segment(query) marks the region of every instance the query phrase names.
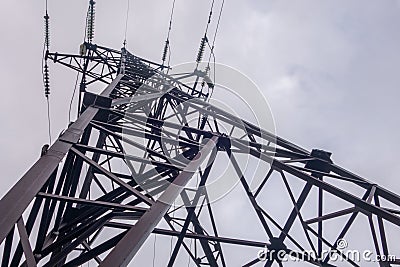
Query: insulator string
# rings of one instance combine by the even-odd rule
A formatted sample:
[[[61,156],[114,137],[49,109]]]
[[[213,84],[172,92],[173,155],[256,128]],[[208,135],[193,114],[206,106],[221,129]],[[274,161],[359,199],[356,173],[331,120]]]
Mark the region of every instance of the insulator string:
[[[95,24],[95,3],[97,3],[93,0],[90,0],[89,2],[89,6],[87,16],[87,39],[89,43],[92,43],[94,36]]]
[[[207,21],[205,32],[203,37],[201,40],[199,49],[197,55],[196,60],[197,64],[196,65],[196,69],[201,61],[204,53],[205,46],[208,41],[207,35],[213,12],[213,8],[214,6],[215,0],[212,0],[212,1],[208,18],[208,23]]]
[[[169,41],[168,38],[165,42],[165,44],[162,57],[162,64],[164,65],[167,55],[169,46]]]
[[[173,0],[170,16],[169,25],[168,29],[167,36],[164,47],[163,51],[162,60],[162,64],[163,66],[165,62],[168,54],[168,68],[169,66],[171,54],[170,47],[170,35],[172,28],[172,23],[174,11],[175,5],[175,1],[177,0]]]
[[[71,118],[72,106],[76,93],[79,76],[79,72],[78,70],[77,74],[74,87],[73,93],[70,100],[68,116],[68,123],[72,122],[71,121]],[[89,8],[87,14],[85,27],[83,41],[84,43],[87,37],[88,27],[88,20]],[[82,62],[82,58],[80,58],[79,60],[79,64],[80,66]],[[79,112],[77,112],[77,116],[79,116]],[[78,111],[79,109],[79,102],[78,104]],[[81,45],[84,46],[84,44]],[[84,52],[86,50],[85,48]]]
[[[86,39],[88,43],[92,43],[94,38],[95,28],[95,6],[96,2],[93,0],[89,0],[89,4],[86,19],[84,43]],[[71,108],[77,86],[76,82],[75,85],[73,93],[71,97],[69,115],[69,123],[71,118],[70,112],[71,114]],[[84,56],[88,50],[86,45],[85,43],[81,45],[81,55]],[[79,116],[80,111],[81,97],[82,97],[80,92],[79,94],[78,103],[78,107],[77,116]],[[83,87],[85,87],[85,74],[84,72],[82,76],[81,87],[81,92]],[[79,65],[81,65],[81,62],[82,58],[80,58]],[[78,72],[77,77],[78,79],[79,74]]]
[[[52,142],[51,133],[51,122],[50,105],[50,101],[49,97],[50,93],[49,80],[49,69],[47,63],[47,58],[45,61],[45,50],[46,46],[44,44],[43,49],[42,68],[42,72],[43,82],[45,90],[45,94],[47,105],[47,114],[48,130],[49,144],[53,143]]]
[[[205,76],[208,76],[210,69],[210,67],[208,66],[206,66],[205,71]],[[204,76],[201,84],[201,87],[204,88],[206,82],[206,78]]]
[[[48,11],[48,5],[47,0],[45,2],[45,6],[44,27],[44,39],[42,63],[42,70],[45,95],[46,98],[48,98],[50,94],[49,79],[49,69],[47,63],[47,54],[49,50],[50,40],[50,27]]]
[[[47,60],[45,61],[44,70],[44,81],[45,93],[45,97],[48,98],[49,98],[50,93],[49,76],[49,69],[47,64]]]
[[[206,42],[208,42],[208,40],[205,34],[204,36],[201,40],[199,49],[196,60],[196,61],[198,65],[201,61],[202,60],[205,48]]]
[[[45,42],[46,50],[49,50],[50,42],[50,37],[49,22],[49,18],[50,18],[46,9],[46,13],[44,17],[45,21]]]
[[[42,57],[42,75],[44,90],[44,94],[46,98],[47,106],[47,114],[48,130],[49,144],[53,143],[52,142],[51,133],[51,123],[50,106],[50,102],[49,98],[50,94],[50,81],[49,68],[47,62],[47,55],[49,51],[50,43],[50,22],[49,20],[50,18],[48,14],[48,1],[46,0],[45,3],[45,14],[43,18],[44,18],[44,39]]]

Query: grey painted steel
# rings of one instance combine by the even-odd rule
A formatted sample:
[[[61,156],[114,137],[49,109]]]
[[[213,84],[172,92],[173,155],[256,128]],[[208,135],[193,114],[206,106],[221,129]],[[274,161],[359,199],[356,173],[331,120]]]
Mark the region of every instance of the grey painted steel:
[[[164,66],[132,55],[124,48],[120,51],[92,44],[85,43],[88,52],[85,56],[66,54],[48,53],[47,57],[57,63],[83,73],[80,96],[93,83],[108,85],[99,95],[87,92],[83,101],[82,113],[4,197],[0,202],[0,239],[3,249],[2,266],[22,265],[75,266],[91,261],[104,266],[127,265],[151,233],[175,237],[178,241],[169,262],[173,264],[183,248],[196,266],[226,266],[227,257],[222,248],[224,243],[253,247],[283,248],[287,252],[301,253],[307,241],[315,251],[321,252],[322,245],[335,250],[337,239],[343,237],[356,223],[356,217],[365,216],[372,234],[373,246],[377,255],[397,254],[395,262],[381,262],[382,266],[399,263],[400,252],[391,246],[392,235],[387,232],[387,223],[400,230],[400,196],[338,166],[294,144],[208,103],[201,89],[183,84],[183,77],[194,77],[199,82],[198,70],[180,77],[162,73]],[[196,208],[183,207],[181,218],[170,213],[171,204],[216,143],[218,151],[226,152],[244,190],[243,201],[250,201],[255,221],[265,233],[258,242],[233,237],[220,237],[217,230],[218,222],[212,213],[210,203]],[[282,179],[290,196],[289,217],[283,222],[278,222],[262,204],[263,193],[275,175]],[[264,178],[253,192],[236,157],[245,153],[268,164],[269,172],[261,174]],[[333,241],[327,237],[326,227],[321,227],[326,220],[334,220],[345,215],[351,215],[344,225],[340,225]],[[324,213],[324,209],[330,206],[324,203],[328,192],[350,206]],[[315,202],[316,217],[302,218],[313,189],[320,193]],[[287,177],[291,176],[303,184],[303,192],[296,198]],[[292,231],[298,219],[308,240],[298,241]],[[122,172],[111,167],[113,159],[125,163],[132,173]],[[199,214],[208,208],[212,230],[207,229]],[[328,256],[321,260],[313,257],[309,262],[315,265],[333,266]],[[241,132],[241,137],[219,132],[225,125]],[[122,141],[140,151],[132,155],[126,154]],[[360,190],[355,193],[344,186],[338,186],[335,181],[349,183]],[[252,266],[260,261],[254,255],[241,264]],[[101,236],[105,228],[119,231],[117,235]],[[155,229],[163,217],[170,229]],[[189,123],[190,115],[198,116],[198,124]],[[199,160],[185,161],[199,151]],[[188,239],[195,241],[195,252],[187,244]],[[97,186],[98,196],[91,196],[92,186]],[[264,265],[280,264],[275,258]],[[123,134],[137,139],[124,141]],[[184,225],[172,224],[177,220],[185,221]],[[138,86],[144,86],[144,90],[137,95]],[[188,201],[186,193],[182,192],[181,199]],[[359,266],[354,261],[348,260],[349,265]],[[296,250],[285,248],[290,243]],[[313,229],[311,224],[319,225],[318,229]],[[30,212],[26,221],[21,218]],[[155,201],[157,194],[163,197]],[[213,139],[205,145],[204,140]],[[124,223],[115,221],[123,218]]]
[[[163,201],[157,200],[151,207],[131,229],[126,234],[100,265],[105,267],[112,266],[127,266],[128,264],[163,217],[194,174],[203,162],[210,154],[213,149],[215,149],[218,137],[212,137],[201,150],[197,153],[195,157],[177,177],[172,184],[170,184],[160,197]]]
[[[99,108],[93,107],[89,107],[79,117],[60,137],[48,150],[46,154],[39,159],[24,175],[17,183],[0,201],[0,214],[3,214],[0,218],[0,242],[2,242],[21,215],[47,181],[48,179],[71,148],[73,144],[78,142],[79,139],[82,135],[84,130],[95,116],[99,110]],[[124,75],[119,75],[112,83],[105,88],[101,95],[108,95],[115,87]]]

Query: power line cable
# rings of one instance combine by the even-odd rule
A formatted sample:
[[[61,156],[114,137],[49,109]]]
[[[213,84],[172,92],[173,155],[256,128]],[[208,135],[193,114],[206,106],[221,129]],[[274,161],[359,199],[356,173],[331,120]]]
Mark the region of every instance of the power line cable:
[[[127,0],[127,7],[126,14],[125,29],[124,36],[124,40],[123,44],[125,48],[126,47],[127,41],[127,34],[128,28],[129,14],[130,4],[130,0]]]
[[[71,120],[71,114],[73,101],[75,96],[78,82],[79,77],[79,73],[78,71],[76,78],[73,92],[70,102],[69,106],[68,121],[70,124]],[[81,65],[81,61],[80,59],[80,63]]]
[[[51,122],[50,109],[50,105],[49,98],[46,98],[47,102],[47,111],[48,127],[48,131],[50,145],[52,143],[51,130]]]
[[[222,3],[220,9],[216,26],[214,34],[212,43],[211,45],[208,43],[210,50],[209,58],[208,61],[207,65],[206,70],[210,70],[210,67],[211,57],[213,57],[213,66],[214,64],[213,73],[213,83],[215,86],[216,80],[216,58],[214,50],[215,46],[216,39],[218,32],[224,6],[225,0],[222,0]],[[214,91],[212,87],[211,94],[210,92],[209,97],[211,97]]]
[[[155,256],[156,252],[156,242],[157,234],[154,234],[154,238],[153,251],[153,256],[152,263],[153,267],[155,267],[155,258],[156,254]]]
[[[209,65],[211,58],[211,56],[214,56],[214,63],[215,61],[215,56],[214,51],[216,39],[218,32],[219,27],[221,18],[224,5],[225,0],[222,0],[221,8],[220,9],[218,18],[216,27],[213,38],[212,45],[210,47],[210,53],[209,57],[208,64]]]
[[[205,35],[207,35],[208,29],[211,22],[211,18],[212,18],[213,11],[215,0],[212,0],[212,1],[209,14],[208,20],[205,31]]]

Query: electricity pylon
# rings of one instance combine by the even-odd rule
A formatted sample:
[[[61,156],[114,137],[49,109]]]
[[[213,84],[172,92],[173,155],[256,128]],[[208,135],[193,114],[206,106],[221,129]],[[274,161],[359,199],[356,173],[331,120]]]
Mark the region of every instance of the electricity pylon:
[[[104,266],[125,266],[133,261],[151,235],[172,237],[171,250],[163,265],[172,266],[184,254],[194,266],[219,266],[286,265],[281,254],[297,258],[301,262],[289,261],[293,265],[337,266],[334,257],[341,256],[348,265],[361,266],[365,264],[346,255],[345,247],[357,242],[349,232],[368,229],[360,234],[373,254],[383,259],[374,265],[387,266],[399,263],[400,196],[381,187],[334,164],[328,151],[316,150],[308,151],[208,103],[209,92],[214,86],[204,71],[197,71],[179,76],[167,75],[164,66],[133,55],[124,48],[116,50],[84,42],[79,55],[47,53],[46,58],[81,73],[80,93],[82,97],[79,115],[49,148],[44,148],[39,159],[0,201],[0,235],[3,266],[78,266],[89,262]],[[226,166],[233,171],[241,197],[234,202],[210,201],[206,185],[214,171]],[[243,212],[237,202],[247,203],[246,227],[226,237],[221,220],[221,209]],[[254,188],[240,160],[243,155],[255,159],[268,168]],[[231,262],[232,247],[241,247],[240,262]],[[258,238],[245,238],[256,227],[262,230]],[[90,92],[88,87],[101,84],[104,88],[100,93]],[[195,84],[184,83],[186,77],[194,78]],[[240,221],[230,221],[231,226]],[[278,183],[282,185],[278,188],[273,187]]]

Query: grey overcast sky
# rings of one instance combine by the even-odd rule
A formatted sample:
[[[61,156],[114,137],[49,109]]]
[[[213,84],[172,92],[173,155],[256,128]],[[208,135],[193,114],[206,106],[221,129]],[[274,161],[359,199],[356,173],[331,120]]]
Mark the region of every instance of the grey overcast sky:
[[[217,61],[238,69],[250,77],[260,88],[270,103],[279,135],[309,149],[320,148],[332,151],[334,161],[396,192],[400,192],[397,174],[400,168],[397,157],[400,146],[399,107],[400,85],[399,65],[400,59],[400,2],[393,0],[325,1],[313,0],[291,1],[249,1],[227,0],[225,6],[215,49]],[[0,195],[4,194],[33,163],[39,155],[41,146],[47,142],[46,106],[41,79],[41,56],[42,50],[44,1],[20,1],[2,0],[0,11],[1,59],[2,90],[0,122],[2,126],[1,152],[0,159],[3,173],[1,182]],[[128,47],[132,52],[159,62],[167,30],[171,1],[139,1],[131,0],[128,30]],[[209,6],[209,1],[177,0],[171,39],[172,63],[176,64],[194,60],[207,19]],[[83,38],[87,1],[49,1],[49,12],[51,19],[51,51],[76,53]],[[121,47],[124,33],[126,0],[97,2],[95,43],[117,48]],[[74,84],[74,73],[57,65],[51,65],[51,107],[53,140],[68,125],[68,107]]]
[[[400,0],[351,0],[343,1],[325,0],[258,0],[226,0],[215,50],[217,61],[232,66],[249,76],[260,88],[268,100],[275,118],[278,135],[308,149],[319,148],[331,151],[334,162],[395,192],[400,193],[398,153],[400,149],[399,101],[400,97]],[[2,84],[0,123],[2,128],[0,143],[1,150],[0,161],[2,172],[0,183],[1,198],[39,156],[42,145],[48,142],[46,108],[41,77],[41,60],[42,56],[44,1],[16,0],[2,0],[0,4],[0,46],[2,54],[0,69]],[[130,0],[130,7],[128,31],[128,48],[132,53],[159,62],[168,27],[169,14],[172,1],[160,0],[147,1]],[[171,36],[172,65],[194,60],[206,24],[210,1],[177,0]],[[84,34],[85,15],[88,1],[49,1],[49,12],[51,24],[51,51],[77,53]],[[119,49],[123,41],[127,0],[104,1],[97,0],[95,43]],[[50,67],[52,136],[54,140],[68,124],[68,108],[74,85],[75,73],[52,63]],[[221,1],[216,0],[216,8],[220,7]]]

